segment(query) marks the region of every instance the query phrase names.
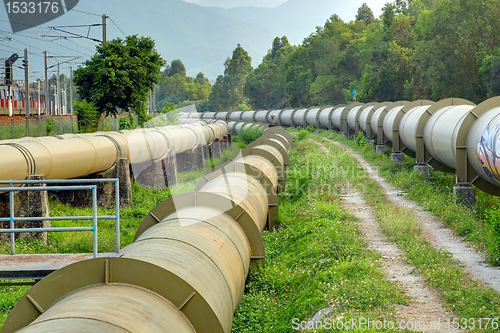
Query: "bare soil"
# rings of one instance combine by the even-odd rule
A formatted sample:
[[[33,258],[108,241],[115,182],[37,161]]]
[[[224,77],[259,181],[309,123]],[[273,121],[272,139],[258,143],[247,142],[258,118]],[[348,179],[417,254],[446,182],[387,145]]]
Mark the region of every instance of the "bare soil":
[[[455,317],[453,312],[444,308],[437,294],[433,289],[428,287],[426,279],[422,276],[415,272],[415,267],[404,261],[404,252],[394,243],[388,241],[386,237],[380,230],[380,226],[375,214],[375,208],[364,201],[361,193],[355,192],[348,183],[341,196],[342,200],[341,206],[354,216],[359,219],[359,222],[354,222],[360,229],[369,248],[381,255],[379,261],[388,280],[398,284],[406,293],[409,297],[408,305],[397,305],[397,314],[401,321],[415,323],[413,331],[426,332],[458,332],[462,330],[449,329],[445,322]],[[332,140],[327,140],[349,152],[360,162],[371,177],[381,184],[386,182],[378,174],[359,154],[355,154],[350,148]],[[393,189],[388,190],[384,185],[387,195],[392,198],[391,193],[398,196],[399,192]],[[314,141],[323,151],[328,151],[326,147],[318,142]],[[399,200],[393,200],[400,205]],[[441,323],[438,326],[437,321]]]

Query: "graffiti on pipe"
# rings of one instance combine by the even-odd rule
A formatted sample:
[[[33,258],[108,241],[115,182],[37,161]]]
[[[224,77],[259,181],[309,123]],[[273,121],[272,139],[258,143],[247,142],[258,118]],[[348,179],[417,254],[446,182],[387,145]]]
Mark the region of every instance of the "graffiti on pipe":
[[[478,158],[482,164],[483,169],[488,177],[495,178],[500,181],[500,125],[495,126],[490,132],[489,125],[488,125],[485,130],[478,144]]]

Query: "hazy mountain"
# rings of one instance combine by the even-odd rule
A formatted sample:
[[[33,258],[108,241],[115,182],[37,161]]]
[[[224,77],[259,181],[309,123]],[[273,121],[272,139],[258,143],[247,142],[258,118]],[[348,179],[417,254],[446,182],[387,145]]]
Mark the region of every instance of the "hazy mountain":
[[[108,39],[125,36],[114,26],[115,24],[126,34],[136,34],[153,38],[162,57],[170,63],[173,59],[181,59],[185,65],[189,75],[194,76],[201,71],[212,81],[223,72],[223,63],[239,43],[248,51],[253,60],[254,67],[260,63],[276,36],[287,36],[291,44],[300,44],[306,36],[314,32],[316,26],[322,26],[332,14],[338,14],[346,21],[354,19],[358,7],[362,4],[363,0],[357,0],[348,2],[328,0],[290,0],[275,8],[242,7],[227,9],[215,7],[205,7],[179,0],[144,0],[139,3],[135,0],[95,0],[91,1],[80,1],[73,10],[44,26],[59,26],[100,23],[101,19],[100,15],[104,13],[110,16],[108,23]],[[95,43],[81,39],[71,40],[60,39],[53,43],[44,42],[41,36],[49,31],[34,27],[21,33],[32,37],[17,45],[15,40],[0,42],[0,57],[9,56],[6,45],[16,45],[18,52],[27,45],[31,46],[30,51],[40,53],[45,49],[51,54],[72,55],[76,52],[86,55],[82,61],[94,53]],[[30,59],[34,65],[29,67],[34,71],[40,71],[43,67],[41,55]],[[100,27],[93,27],[90,33],[96,38],[101,38]],[[0,25],[1,30],[10,31],[8,24],[3,21]],[[200,2],[216,1],[222,6],[225,0],[200,0]],[[234,3],[243,4],[251,0],[230,0]],[[80,28],[82,34],[87,34],[87,28]],[[257,4],[259,0],[252,0],[252,4]],[[74,32],[76,28],[65,28]],[[23,39],[15,36],[16,41]]]

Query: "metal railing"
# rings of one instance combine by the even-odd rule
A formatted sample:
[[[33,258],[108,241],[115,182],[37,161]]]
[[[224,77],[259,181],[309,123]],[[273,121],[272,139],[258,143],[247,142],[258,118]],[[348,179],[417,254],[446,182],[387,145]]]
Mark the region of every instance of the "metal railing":
[[[97,219],[108,220],[116,220],[116,252],[120,252],[120,227],[119,204],[119,178],[107,179],[76,179],[54,180],[34,180],[12,181],[0,181],[0,185],[6,184],[11,187],[0,187],[1,191],[9,191],[9,199],[10,217],[6,218],[0,218],[0,222],[10,222],[10,229],[0,229],[0,233],[10,233],[11,255],[15,255],[15,233],[54,232],[89,231],[93,231],[93,256],[97,258],[98,249]],[[92,216],[47,217],[15,217],[14,210],[14,192],[31,191],[49,191],[52,190],[92,190]],[[59,186],[14,187],[15,184],[27,185],[34,184],[66,184],[110,183],[115,182],[115,208],[116,212],[114,216],[97,216],[97,185]],[[93,220],[93,227],[66,227],[44,228],[15,228],[15,221],[31,222],[36,221],[47,221],[70,220]]]

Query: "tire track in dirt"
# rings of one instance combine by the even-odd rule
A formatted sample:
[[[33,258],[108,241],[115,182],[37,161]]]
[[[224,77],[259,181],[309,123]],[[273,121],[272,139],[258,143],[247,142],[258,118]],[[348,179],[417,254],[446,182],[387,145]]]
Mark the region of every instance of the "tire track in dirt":
[[[461,330],[448,329],[444,322],[454,317],[454,313],[444,308],[436,292],[427,286],[426,279],[418,274],[414,273],[415,267],[404,261],[404,251],[398,248],[396,244],[388,241],[386,237],[380,230],[380,226],[375,215],[375,208],[364,201],[361,193],[355,191],[348,187],[343,190],[341,207],[345,209],[352,215],[359,219],[359,222],[353,222],[362,233],[369,249],[381,254],[379,261],[388,280],[397,284],[410,296],[409,305],[396,305],[398,318],[406,323],[412,323],[413,330],[421,332],[461,332]],[[327,148],[319,142],[312,140],[323,151],[328,152]],[[439,327],[436,321],[440,322]]]
[[[453,258],[465,266],[466,270],[476,279],[485,283],[500,293],[500,269],[492,266],[485,263],[485,256],[471,248],[448,228],[432,213],[423,209],[415,202],[404,198],[403,193],[391,185],[383,178],[379,176],[378,171],[367,162],[363,158],[360,154],[355,152],[349,147],[339,142],[324,138],[323,139],[349,152],[360,164],[368,174],[369,176],[383,187],[387,195],[397,204],[407,207],[415,212],[422,224],[424,234],[429,242],[436,248],[443,250],[452,254]]]

